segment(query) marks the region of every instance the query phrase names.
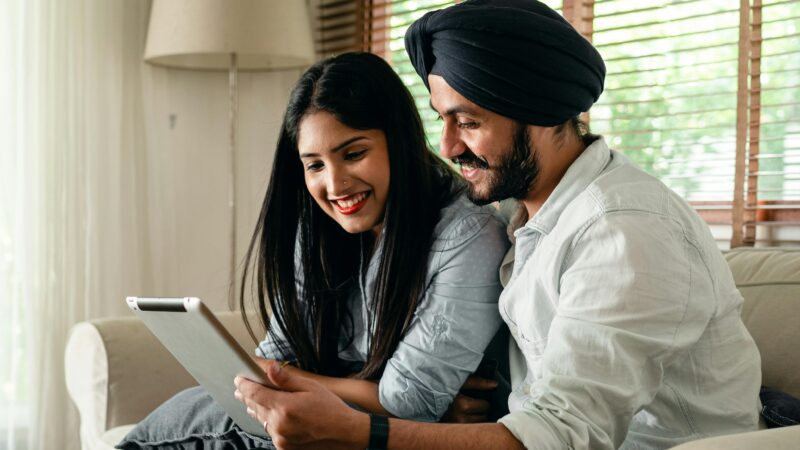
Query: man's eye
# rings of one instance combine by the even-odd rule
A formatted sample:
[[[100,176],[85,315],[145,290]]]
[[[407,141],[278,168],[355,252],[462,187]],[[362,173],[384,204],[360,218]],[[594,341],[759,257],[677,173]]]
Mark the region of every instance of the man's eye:
[[[352,161],[353,160],[357,160],[364,156],[367,150],[366,149],[364,150],[357,151],[351,152],[346,154],[344,158],[346,160]]]
[[[459,122],[458,121],[457,126],[462,129],[473,129],[478,127],[478,123],[476,122]]]

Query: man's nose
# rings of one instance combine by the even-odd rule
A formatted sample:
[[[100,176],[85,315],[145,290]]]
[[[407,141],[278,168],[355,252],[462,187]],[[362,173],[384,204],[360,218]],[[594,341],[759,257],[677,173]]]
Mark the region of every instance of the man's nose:
[[[466,148],[466,146],[460,138],[458,133],[454,126],[445,123],[442,130],[442,134],[440,142],[440,152],[441,156],[447,159],[451,159],[458,156],[463,153]]]

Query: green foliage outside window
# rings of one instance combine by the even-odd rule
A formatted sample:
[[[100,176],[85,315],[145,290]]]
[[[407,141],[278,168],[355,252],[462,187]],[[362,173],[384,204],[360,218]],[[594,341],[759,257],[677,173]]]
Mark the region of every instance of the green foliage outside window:
[[[590,124],[593,132],[605,135],[611,147],[620,151],[689,200],[731,201],[735,166],[739,19],[739,4],[730,0],[597,0],[594,5],[593,42],[607,63],[606,90],[590,112]],[[800,19],[800,1],[766,0],[763,9],[761,124],[759,198],[771,200],[800,198]],[[447,6],[453,2],[444,0],[406,0],[392,2],[390,57],[392,65],[414,95],[432,147],[438,149],[441,126],[429,105],[429,95],[410,63],[403,47],[403,37],[408,25],[431,9]],[[546,0],[546,4],[561,12],[561,0]]]

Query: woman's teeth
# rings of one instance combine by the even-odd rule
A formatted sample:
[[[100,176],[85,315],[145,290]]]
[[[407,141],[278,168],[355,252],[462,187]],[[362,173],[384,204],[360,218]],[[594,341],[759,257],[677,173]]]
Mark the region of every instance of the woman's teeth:
[[[360,193],[352,196],[344,200],[335,200],[335,203],[342,208],[350,208],[355,205],[359,203],[365,199],[368,193]]]

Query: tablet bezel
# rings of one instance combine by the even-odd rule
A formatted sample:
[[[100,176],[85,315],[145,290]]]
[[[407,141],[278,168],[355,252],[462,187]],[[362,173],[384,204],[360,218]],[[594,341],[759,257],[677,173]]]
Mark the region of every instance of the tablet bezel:
[[[262,437],[268,436],[261,423],[247,414],[245,405],[234,398],[233,377],[240,376],[262,384],[269,385],[264,374],[251,355],[244,350],[207,307],[196,297],[171,298],[151,297],[126,297],[126,303],[167,349],[206,390],[234,421],[241,428],[250,434]]]

